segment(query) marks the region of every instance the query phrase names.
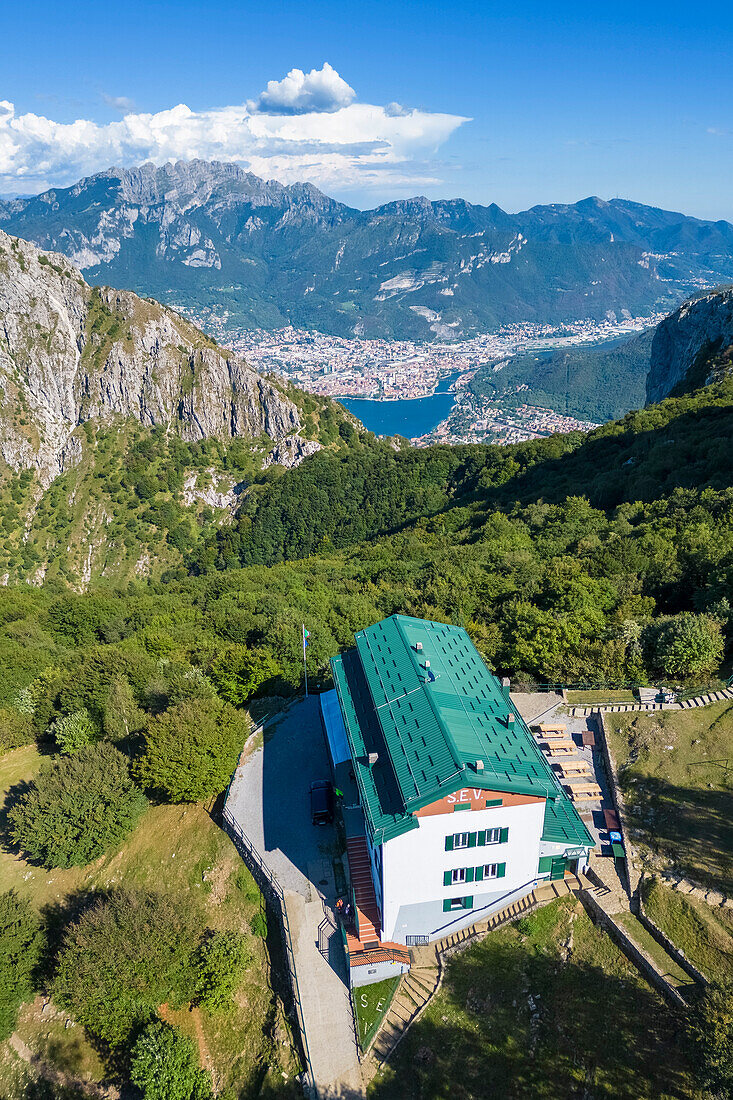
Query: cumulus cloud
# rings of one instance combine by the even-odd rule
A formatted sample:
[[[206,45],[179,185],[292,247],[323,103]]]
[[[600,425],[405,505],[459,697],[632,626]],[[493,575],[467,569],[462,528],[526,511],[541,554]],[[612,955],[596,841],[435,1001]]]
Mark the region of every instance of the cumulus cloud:
[[[393,186],[419,187],[438,182],[430,164],[437,150],[466,119],[462,116],[354,102],[354,92],[331,66],[306,74],[293,69],[283,81],[271,82],[256,102],[199,111],[182,104],[154,113],[127,111],[122,118],[102,124],[83,118],[64,124],[34,113],[16,114],[12,103],[0,100],[0,192],[39,191],[51,186],[65,186],[113,165],[119,167],[199,158],[239,164],[258,175],[287,183],[302,180],[333,190]]]
[[[248,101],[248,108],[254,113],[258,111],[280,114],[303,114],[313,112],[330,112],[349,106],[357,94],[327,61],[320,70],[313,69],[307,74],[294,67],[281,81],[271,80],[256,101]]]

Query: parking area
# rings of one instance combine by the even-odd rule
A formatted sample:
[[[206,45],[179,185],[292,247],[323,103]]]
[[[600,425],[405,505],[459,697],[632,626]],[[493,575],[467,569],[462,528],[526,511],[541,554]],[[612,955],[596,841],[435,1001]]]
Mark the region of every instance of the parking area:
[[[309,788],[312,781],[331,777],[317,696],[295,703],[265,731],[262,744],[253,748],[241,762],[232,781],[225,806],[282,887],[291,930],[296,972],[311,1064],[320,1097],[363,1095],[345,961],[333,908],[338,892],[343,893],[343,874],[337,830],[334,825],[314,826],[311,821]]]

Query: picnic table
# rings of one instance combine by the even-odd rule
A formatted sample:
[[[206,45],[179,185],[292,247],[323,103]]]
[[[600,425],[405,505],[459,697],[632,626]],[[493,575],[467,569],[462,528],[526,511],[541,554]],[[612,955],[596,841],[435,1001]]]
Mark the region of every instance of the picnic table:
[[[592,774],[592,769],[586,760],[574,760],[558,764],[558,766],[563,774],[575,773],[580,774]]]
[[[567,739],[568,735],[564,730],[544,730],[536,733],[535,736],[540,740],[559,740]]]
[[[556,744],[549,744],[542,750],[552,757],[559,756],[573,756],[576,752],[576,748],[574,744],[570,743],[560,743]]]
[[[591,730],[587,730],[582,732],[582,745],[584,746],[593,748],[596,745],[594,732]]]
[[[573,801],[585,800],[589,800],[601,797],[601,790],[597,783],[591,782],[581,782],[579,783],[571,781],[565,785]]]
[[[615,810],[609,809],[605,809],[603,812],[605,824],[608,830],[620,830],[620,824],[618,816]]]
[[[540,723],[538,728],[541,733],[562,733],[566,732],[566,724],[548,724]]]

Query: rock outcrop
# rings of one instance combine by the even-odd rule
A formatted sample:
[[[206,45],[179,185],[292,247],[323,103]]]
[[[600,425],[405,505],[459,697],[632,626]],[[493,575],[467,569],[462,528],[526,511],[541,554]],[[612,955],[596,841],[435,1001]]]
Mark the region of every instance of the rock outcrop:
[[[0,455],[13,469],[34,468],[44,486],[78,460],[84,435],[79,429],[86,421],[131,416],[147,427],[164,426],[189,441],[205,438],[268,437],[276,444],[295,435],[301,427],[297,407],[273,384],[216,344],[174,311],[127,291],[89,287],[67,258],[57,253],[42,253],[31,244],[0,232]]]
[[[647,379],[647,404],[655,403],[677,391],[693,389],[715,380],[726,352],[733,344],[733,287],[725,287],[695,297],[685,302],[658,326],[653,339],[649,373]]]

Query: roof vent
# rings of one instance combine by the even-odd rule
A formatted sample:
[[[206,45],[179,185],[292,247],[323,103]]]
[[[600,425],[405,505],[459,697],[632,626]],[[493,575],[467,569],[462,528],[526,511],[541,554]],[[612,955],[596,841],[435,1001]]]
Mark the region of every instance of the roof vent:
[[[429,669],[430,667],[430,660],[428,660],[426,659],[423,666],[425,669]]]
[[[477,759],[475,763],[475,768],[477,772],[483,772],[484,768],[484,761],[481,759]]]
[[[367,759],[368,765],[371,767],[375,765],[378,762],[379,756],[377,752],[370,752]]]
[[[423,646],[422,642],[416,642],[414,647],[417,652],[422,652],[423,648]]]
[[[507,716],[507,725],[510,727],[514,724],[515,720],[515,716],[513,712],[509,712]]]

